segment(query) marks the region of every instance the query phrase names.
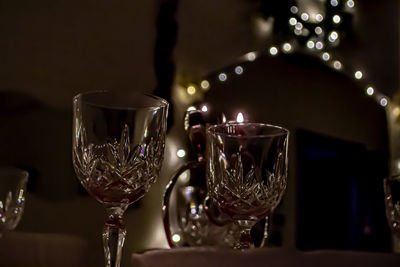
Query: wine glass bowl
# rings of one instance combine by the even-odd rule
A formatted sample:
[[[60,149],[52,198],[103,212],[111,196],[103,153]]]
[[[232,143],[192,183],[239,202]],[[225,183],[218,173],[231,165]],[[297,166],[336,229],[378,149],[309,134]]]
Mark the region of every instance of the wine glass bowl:
[[[0,167],[0,232],[0,236],[7,231],[11,231],[15,229],[21,219],[24,209],[25,201],[26,189],[28,178],[28,173],[21,169],[10,167]]]
[[[288,161],[287,157],[288,131],[280,127],[259,123],[230,123],[211,126],[207,130],[207,180],[208,194],[219,207],[221,211],[231,217],[240,229],[241,234],[233,248],[244,249],[254,247],[250,232],[251,227],[257,222],[271,213],[279,203],[286,188],[287,168]]]
[[[74,168],[78,179],[91,196],[106,206],[107,218],[103,234],[103,241],[107,266],[119,266],[122,248],[126,232],[122,218],[124,212],[128,205],[142,198],[156,180],[160,171],[164,153],[168,104],[165,100],[151,95],[147,95],[134,92],[123,94],[104,91],[79,94],[73,100],[74,117],[73,128],[73,147],[72,151]]]

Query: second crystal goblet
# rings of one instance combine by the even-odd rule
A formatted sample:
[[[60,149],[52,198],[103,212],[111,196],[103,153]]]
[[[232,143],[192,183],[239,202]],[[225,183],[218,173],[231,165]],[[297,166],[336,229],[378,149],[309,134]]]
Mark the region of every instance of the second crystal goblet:
[[[168,103],[163,99],[150,95],[145,95],[137,93],[121,94],[103,91],[78,94],[73,100],[73,164],[78,178],[85,189],[96,199],[106,207],[107,217],[103,233],[103,241],[106,266],[120,266],[121,255],[126,233],[122,217],[128,205],[142,198],[156,180],[160,172],[164,152]]]
[[[234,246],[235,249],[246,249],[254,246],[250,233],[251,228],[256,222],[269,215],[279,203],[286,187],[287,169],[288,160],[287,155],[289,131],[280,127],[259,123],[230,123],[211,126],[207,130],[207,180],[208,194],[224,213],[231,217],[241,231]]]

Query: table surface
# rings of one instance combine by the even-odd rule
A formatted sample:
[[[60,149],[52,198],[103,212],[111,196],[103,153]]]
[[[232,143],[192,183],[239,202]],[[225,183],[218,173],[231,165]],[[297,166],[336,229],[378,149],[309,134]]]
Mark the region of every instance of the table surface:
[[[135,267],[168,267],[185,266],[198,267],[202,266],[211,267],[220,267],[224,266],[235,267],[295,267],[300,266],[315,267],[319,266],[330,267],[382,267],[400,266],[400,254],[353,251],[322,250],[305,252],[293,249],[279,248],[269,248],[248,250],[243,252],[212,247],[193,247],[191,248],[163,249],[151,250],[141,253],[133,253],[127,265]],[[16,232],[11,232],[5,234],[0,240],[0,266],[26,267],[35,266],[39,267],[62,266],[87,267],[91,266],[89,260],[92,253],[88,240],[76,236],[56,234]],[[126,249],[123,253],[129,253]]]
[[[379,253],[352,251],[342,251],[324,250],[305,252],[292,249],[272,248],[256,249],[242,252],[230,250],[224,250],[212,248],[180,248],[182,249],[158,250],[150,251],[140,254],[132,254],[131,266],[140,267],[159,267],[188,266],[195,267],[199,266],[216,267],[228,266],[233,267],[293,267],[300,266],[315,267],[319,266],[330,267],[382,267],[400,266],[400,254]]]

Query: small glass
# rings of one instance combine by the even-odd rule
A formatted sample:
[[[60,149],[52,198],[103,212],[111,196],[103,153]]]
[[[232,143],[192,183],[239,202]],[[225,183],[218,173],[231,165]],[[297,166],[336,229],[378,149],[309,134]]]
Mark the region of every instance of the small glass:
[[[240,231],[233,248],[242,250],[255,247],[250,232],[252,226],[262,219],[270,215],[279,203],[285,190],[287,182],[288,148],[289,131],[281,127],[260,123],[231,123],[210,126],[207,130],[206,162],[207,166],[207,184],[209,196],[222,212],[228,215],[233,220]]]
[[[29,174],[24,170],[16,168],[10,167],[0,167],[0,238],[5,232],[14,230],[18,224],[21,219],[24,209],[25,202],[26,188]]]

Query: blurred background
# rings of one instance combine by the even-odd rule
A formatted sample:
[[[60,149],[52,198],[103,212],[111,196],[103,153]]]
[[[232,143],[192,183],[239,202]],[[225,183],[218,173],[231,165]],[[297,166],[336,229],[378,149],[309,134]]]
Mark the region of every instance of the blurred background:
[[[161,201],[165,186],[175,170],[192,157],[183,125],[184,112],[193,108],[201,109],[206,117],[221,118],[223,112],[228,120],[235,120],[240,111],[245,120],[267,122],[290,129],[288,188],[274,218],[271,245],[309,250],[326,248],[377,251],[391,251],[391,241],[385,215],[382,179],[397,171],[400,146],[397,141],[399,74],[399,2],[395,0],[301,0],[145,1],[41,1],[0,1],[0,165],[10,165],[26,169],[30,174],[25,212],[17,230],[26,232],[57,233],[79,236],[89,240],[94,252],[93,263],[102,264],[101,232],[105,217],[103,207],[85,193],[75,176],[71,163],[72,97],[79,92],[102,89],[125,91],[132,90],[151,93],[164,97],[171,103],[168,137],[162,174],[145,198],[128,209],[125,220],[128,232],[124,250],[124,261],[128,260],[132,252],[168,247],[161,221]]]

